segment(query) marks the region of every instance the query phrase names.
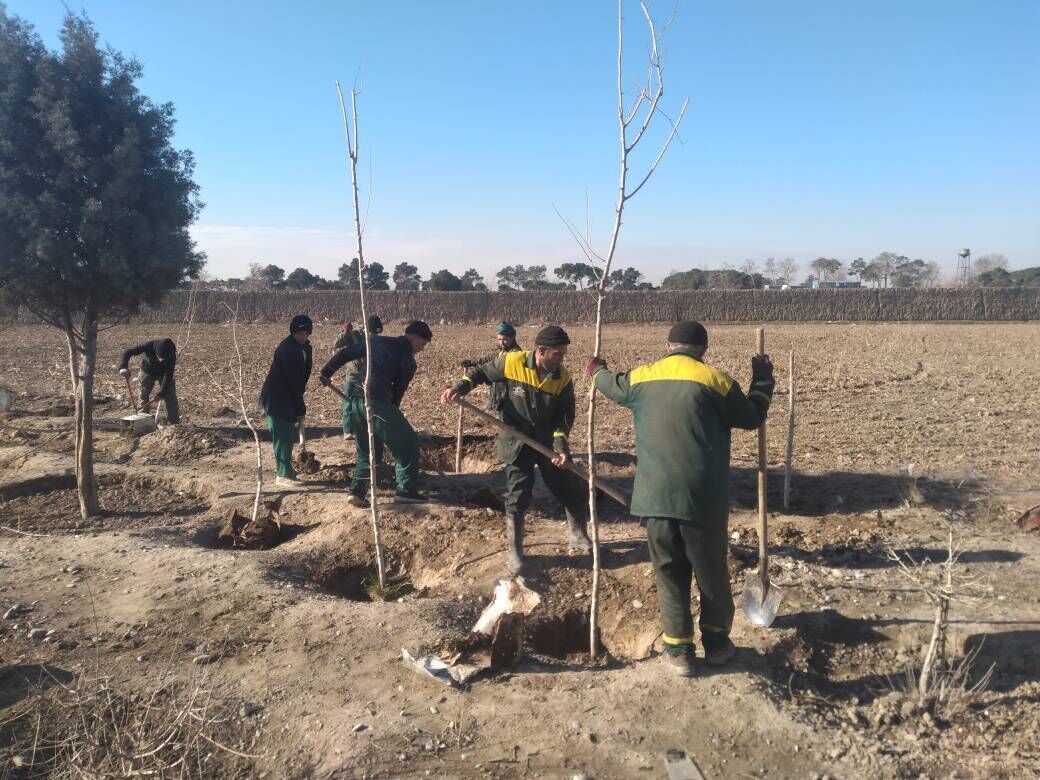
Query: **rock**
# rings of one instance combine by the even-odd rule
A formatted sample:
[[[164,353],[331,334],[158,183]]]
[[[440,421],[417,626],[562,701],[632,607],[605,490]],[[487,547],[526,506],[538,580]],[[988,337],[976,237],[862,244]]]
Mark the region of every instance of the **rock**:
[[[240,708],[240,715],[243,717],[249,717],[261,711],[262,707],[258,705],[252,704],[247,702],[243,702]]]
[[[4,614],[4,620],[11,620],[15,619],[28,612],[32,609],[23,605],[16,603],[9,608]]]
[[[432,736],[421,734],[419,734],[412,739],[411,743],[412,745],[428,752],[433,752],[437,747],[437,741]]]
[[[30,766],[30,759],[22,754],[16,754],[11,759],[12,763],[16,768],[20,768]]]
[[[47,629],[43,628],[33,628],[28,633],[28,639],[35,641],[42,641],[46,637],[48,633]]]
[[[636,609],[640,609],[643,607],[643,603],[639,600],[637,599],[632,601],[632,607]]]
[[[431,714],[438,714],[439,711],[437,707],[433,706],[430,706],[429,711],[430,709]]]
[[[357,733],[364,731],[368,728],[366,724],[359,722],[352,727],[352,732]]]
[[[217,655],[205,653],[194,657],[193,663],[197,665],[206,665],[215,662],[217,659]]]

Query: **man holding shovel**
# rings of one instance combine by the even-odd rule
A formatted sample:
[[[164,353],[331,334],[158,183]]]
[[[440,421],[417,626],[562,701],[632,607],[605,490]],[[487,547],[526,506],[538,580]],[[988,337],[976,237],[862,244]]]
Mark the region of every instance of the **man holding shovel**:
[[[129,362],[132,357],[143,354],[139,378],[141,406],[141,411],[147,411],[150,404],[150,395],[157,381],[159,385],[155,402],[164,401],[168,423],[176,424],[180,422],[178,401],[176,395],[174,376],[176,361],[176,349],[174,341],[167,338],[148,341],[123,351],[118,372],[126,379],[129,391]]]
[[[290,335],[283,340],[276,349],[271,366],[261,390],[260,405],[266,412],[269,429],[271,433],[277,472],[276,485],[283,487],[301,487],[304,483],[297,479],[292,460],[292,451],[296,438],[296,432],[306,412],[304,393],[312,368],[312,347],[309,341],[313,327],[309,316],[301,314],[294,317],[290,324]]]
[[[442,393],[441,400],[443,404],[453,403],[479,384],[504,383],[501,418],[512,428],[551,448],[557,457],[551,459],[529,447],[508,431],[498,434],[497,453],[504,464],[507,484],[505,497],[508,568],[512,575],[523,574],[523,540],[524,518],[531,501],[536,465],[549,491],[564,504],[570,532],[569,541],[571,549],[590,550],[592,545],[585,531],[587,486],[580,478],[564,468],[570,456],[567,438],[574,421],[575,399],[571,378],[562,364],[570,341],[566,332],[560,326],[547,326],[537,334],[534,351],[503,352],[493,362],[480,364],[469,369],[463,379]]]
[[[722,666],[734,656],[736,648],[729,638],[734,612],[728,568],[728,488],[731,428],[755,429],[765,421],[774,388],[773,366],[767,354],[751,358],[752,380],[747,397],[728,375],[703,363],[708,341],[706,329],[698,322],[677,322],[667,336],[668,355],[654,363],[623,373],[609,371],[603,358],[591,358],[585,370],[601,393],[633,412],[636,432],[637,467],[630,513],[646,520],[649,549],[655,570],[666,663],[679,676],[693,676],[696,655],[691,607],[691,578],[695,576],[701,598],[699,625],[707,665]]]
[[[426,323],[418,320],[407,325],[404,335],[396,337],[370,336],[371,356],[365,356],[365,341],[345,347],[335,354],[320,371],[320,383],[331,386],[333,374],[342,366],[356,360],[360,362],[355,383],[350,385],[350,394],[347,399],[351,429],[354,433],[357,456],[348,501],[353,506],[366,506],[370,466],[363,383],[367,371],[366,360],[371,360],[371,377],[369,391],[374,434],[377,441],[384,442],[395,458],[396,500],[406,502],[422,502],[427,498],[416,489],[419,472],[419,447],[417,434],[400,409],[400,403],[416,371],[415,356],[432,340],[432,332]]]

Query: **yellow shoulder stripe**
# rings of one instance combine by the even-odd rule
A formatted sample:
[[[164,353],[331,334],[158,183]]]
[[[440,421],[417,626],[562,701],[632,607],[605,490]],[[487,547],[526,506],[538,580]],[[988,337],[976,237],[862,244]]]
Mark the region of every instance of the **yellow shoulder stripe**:
[[[630,372],[630,387],[644,382],[661,381],[687,381],[701,384],[724,396],[728,394],[734,382],[725,372],[713,368],[689,356],[682,354],[672,354],[652,364],[638,367]]]
[[[565,368],[561,367],[559,373],[559,378],[548,377],[540,381],[537,370],[527,367],[529,351],[513,351],[505,354],[504,373],[506,379],[528,385],[553,395],[560,395],[571,381],[570,377]]]

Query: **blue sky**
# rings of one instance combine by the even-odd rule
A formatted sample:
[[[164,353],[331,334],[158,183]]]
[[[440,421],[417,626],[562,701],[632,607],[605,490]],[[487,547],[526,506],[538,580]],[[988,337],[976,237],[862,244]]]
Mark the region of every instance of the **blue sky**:
[[[194,150],[205,209],[194,232],[215,276],[241,276],[251,260],[330,275],[354,253],[349,180],[334,81],[364,83],[360,103],[364,200],[370,204],[365,238],[368,260],[416,263],[422,271],[475,267],[489,277],[505,263],[557,265],[581,256],[553,207],[584,225],[587,195],[594,242],[601,250],[609,238],[617,178],[615,99],[616,7],[613,2],[292,2],[79,0],[107,43],[142,60],[142,89],[155,100],[174,102],[178,119],[177,145]],[[794,256],[803,266],[820,254],[847,260],[888,250],[953,266],[958,248],[1004,253],[1015,268],[1040,262],[1040,2],[1010,0],[826,0],[683,0],[664,41],[668,111],[690,96],[686,121],[657,174],[626,210],[617,260],[656,281],[671,270],[741,264],[745,258]],[[7,10],[32,22],[52,47],[65,9],[61,0],[7,0]],[[637,3],[625,1],[627,88],[634,87],[645,65],[647,37]],[[632,166],[641,171],[662,138],[659,131]],[[657,0],[654,17],[666,18],[674,6]]]

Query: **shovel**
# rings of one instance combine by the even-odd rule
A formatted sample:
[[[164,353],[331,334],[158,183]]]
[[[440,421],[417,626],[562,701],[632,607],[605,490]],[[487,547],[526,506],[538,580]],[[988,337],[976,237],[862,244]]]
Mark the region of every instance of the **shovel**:
[[[129,373],[124,375],[126,382],[128,394],[128,398],[135,413],[137,412],[137,404],[134,395],[129,374]]]
[[[759,562],[757,575],[746,580],[742,596],[742,606],[745,616],[752,624],[764,627],[771,626],[776,616],[778,607],[783,595],[782,591],[770,583],[768,569],[766,486],[767,467],[766,450],[766,424],[764,420],[758,431],[758,472],[757,477],[758,499],[758,520]],[[765,354],[765,338],[764,329],[760,328],[756,331],[757,351],[759,355]]]

